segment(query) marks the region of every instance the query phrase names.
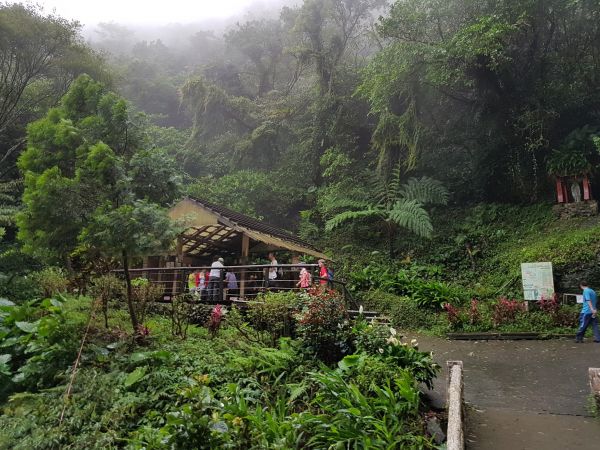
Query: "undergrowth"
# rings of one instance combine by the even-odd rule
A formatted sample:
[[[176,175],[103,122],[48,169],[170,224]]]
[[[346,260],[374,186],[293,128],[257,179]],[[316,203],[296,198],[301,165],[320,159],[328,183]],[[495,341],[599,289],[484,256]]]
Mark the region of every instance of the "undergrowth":
[[[424,413],[418,387],[420,382],[430,385],[437,370],[429,354],[403,342],[400,336],[385,326],[376,331],[361,318],[348,336],[354,353],[327,365],[315,357],[316,353],[300,339],[281,338],[272,346],[270,333],[258,342],[249,341],[236,327],[226,326],[212,337],[204,327],[190,326],[186,338],[172,337],[170,320],[151,313],[145,322],[150,334],[142,341],[134,341],[126,331],[129,325],[126,311],[112,307],[109,311],[110,328],[105,328],[101,310],[94,318],[71,394],[64,397],[75,354],[70,353],[68,359],[56,361],[52,378],[42,385],[15,386],[8,400],[0,405],[0,448],[23,449],[54,449],[127,448],[131,449],[206,448],[260,449],[277,448],[324,448],[332,446],[347,448],[434,448],[424,428]],[[70,298],[53,305],[61,323],[74,331],[67,347],[76,349],[90,309],[90,300]],[[10,376],[28,361],[13,361]],[[64,406],[64,419],[59,420]]]

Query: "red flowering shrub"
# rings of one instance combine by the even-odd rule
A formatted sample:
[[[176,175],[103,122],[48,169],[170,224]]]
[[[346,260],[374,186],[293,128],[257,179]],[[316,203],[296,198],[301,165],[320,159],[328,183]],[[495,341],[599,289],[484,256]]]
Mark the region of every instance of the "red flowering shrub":
[[[561,305],[556,294],[555,294],[549,299],[542,298],[538,303],[540,309],[551,317],[553,325],[560,327],[566,326],[570,326],[574,323],[576,323],[577,315],[569,308]]]
[[[479,301],[474,298],[471,300],[471,304],[469,310],[469,321],[471,325],[475,325],[481,321],[481,314],[479,308]]]
[[[301,311],[296,315],[297,327],[297,333],[312,350],[320,357],[327,360],[335,360],[339,355],[341,347],[345,342],[348,314],[343,298],[335,291],[328,289],[314,288],[308,290],[304,296],[304,305]]]
[[[223,314],[222,305],[217,304],[212,311],[207,325],[210,335],[214,337],[217,333],[221,325]]]
[[[495,303],[492,309],[492,320],[495,327],[502,324],[514,322],[516,319],[519,313],[524,311],[524,303],[513,299],[511,301],[505,297],[501,297],[496,304]]]
[[[538,305],[542,311],[551,315],[554,319],[559,313],[560,309],[560,305],[557,298],[555,293],[551,298],[547,299],[543,297],[541,299],[538,303]]]
[[[447,313],[448,322],[450,323],[451,328],[456,329],[461,325],[462,321],[460,312],[459,308],[449,303],[444,303],[443,308]]]

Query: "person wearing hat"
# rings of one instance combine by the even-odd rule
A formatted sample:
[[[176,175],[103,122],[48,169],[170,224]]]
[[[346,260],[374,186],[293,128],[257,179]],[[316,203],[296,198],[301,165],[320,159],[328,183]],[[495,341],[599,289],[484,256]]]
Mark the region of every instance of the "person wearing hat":
[[[217,257],[215,256],[211,265],[211,269],[209,275],[208,296],[209,300],[215,302],[219,302],[219,296],[221,288],[221,270],[224,266],[224,262],[223,258]]]

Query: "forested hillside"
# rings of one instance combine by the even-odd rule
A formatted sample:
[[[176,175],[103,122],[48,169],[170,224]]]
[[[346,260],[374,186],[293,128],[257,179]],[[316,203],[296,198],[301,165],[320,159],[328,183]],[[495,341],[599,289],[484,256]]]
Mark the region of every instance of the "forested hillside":
[[[414,340],[401,339],[403,329],[446,335],[447,331],[573,333],[579,308],[545,297],[529,310],[522,301],[521,262],[552,261],[557,292],[575,293],[582,278],[600,287],[600,229],[597,206],[600,159],[600,0],[271,0],[231,18],[195,23],[157,25],[110,22],[83,25],[28,3],[0,2],[0,448],[256,448],[440,448],[442,439],[429,426],[445,420],[421,395],[433,382],[439,368]],[[283,266],[298,279],[277,280],[283,270],[268,266],[243,267],[240,276],[255,268],[265,279],[241,278],[240,297],[232,301],[219,257],[228,240],[240,238],[243,263],[260,263],[272,247],[256,245],[256,259],[249,259],[249,231],[200,228],[190,235],[168,215],[169,208],[186,195],[242,213],[284,229],[276,231],[321,258],[318,266]],[[203,276],[183,262],[183,244],[200,246],[201,236],[218,237],[211,255],[218,275]],[[151,256],[164,263],[156,277],[131,270]],[[220,304],[207,306],[201,289],[210,290]],[[244,297],[245,281],[257,288],[251,301]],[[289,263],[293,254],[281,251],[278,263]],[[177,242],[179,259],[165,261]]]
[[[54,105],[77,74],[85,73],[123,95],[135,109],[147,115],[145,129],[152,147],[165,149],[175,158],[188,191],[292,229],[299,229],[304,236],[327,243],[326,223],[340,213],[378,203],[372,181],[386,182],[397,167],[403,180],[425,175],[441,182],[450,192],[450,205],[468,205],[483,201],[528,203],[553,200],[552,181],[547,172],[551,152],[569,152],[595,166],[597,157],[592,141],[598,127],[598,2],[543,2],[397,1],[389,5],[380,0],[315,0],[286,5],[261,17],[258,10],[247,20],[194,30],[187,26],[156,29],[157,39],[136,40],[136,30],[114,23],[101,24],[84,42],[76,25],[31,8],[7,5],[2,8],[5,65],[2,99],[2,171],[5,181],[21,178],[14,164],[25,145],[24,126]]]

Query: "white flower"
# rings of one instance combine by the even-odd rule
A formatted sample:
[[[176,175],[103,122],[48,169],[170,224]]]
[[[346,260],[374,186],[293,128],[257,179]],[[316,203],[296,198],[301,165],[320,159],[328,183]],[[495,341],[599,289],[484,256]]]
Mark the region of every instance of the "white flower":
[[[358,313],[359,311],[359,315],[362,315],[364,310],[363,307],[363,305],[360,305],[359,308]]]
[[[413,347],[418,347],[418,343],[416,339],[412,339],[411,342],[410,342]]]
[[[389,333],[393,336],[396,336],[397,335],[397,331],[393,328],[391,326],[389,330],[391,332]]]
[[[394,345],[399,345],[400,341],[399,343],[398,339],[392,336],[390,336],[387,340],[386,342],[389,344]]]
[[[385,351],[381,348],[378,349],[378,350],[380,354],[383,354],[384,352]]]

